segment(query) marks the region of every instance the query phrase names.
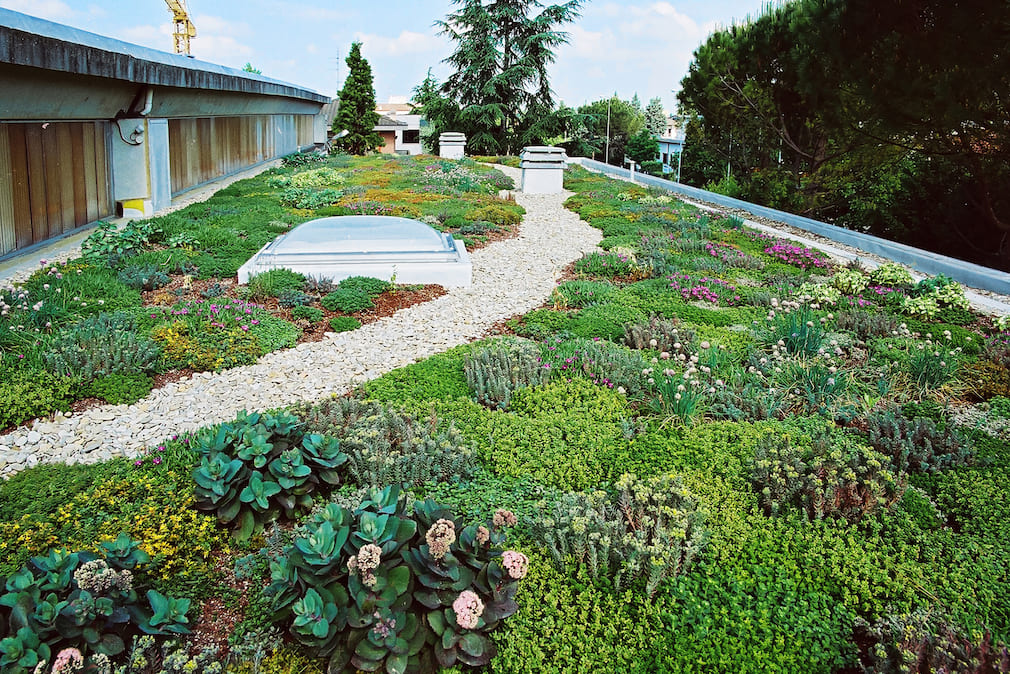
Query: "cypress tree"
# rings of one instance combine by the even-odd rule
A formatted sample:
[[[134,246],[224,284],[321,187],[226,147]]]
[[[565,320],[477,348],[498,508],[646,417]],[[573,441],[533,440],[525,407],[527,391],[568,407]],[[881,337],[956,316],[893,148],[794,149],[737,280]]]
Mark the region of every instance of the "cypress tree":
[[[335,141],[337,146],[354,155],[363,155],[384,145],[382,137],[374,129],[379,119],[376,109],[375,93],[370,65],[360,54],[361,43],[355,41],[346,60],[349,72],[339,96],[339,109],[332,128],[335,135],[345,130],[349,132],[346,136]]]

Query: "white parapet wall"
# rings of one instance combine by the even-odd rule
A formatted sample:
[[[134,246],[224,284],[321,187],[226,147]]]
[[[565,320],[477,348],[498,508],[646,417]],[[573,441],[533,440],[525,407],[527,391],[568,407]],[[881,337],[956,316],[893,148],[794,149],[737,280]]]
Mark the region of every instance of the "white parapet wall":
[[[521,187],[523,193],[532,194],[548,194],[561,193],[563,189],[563,174],[566,164],[567,156],[563,148],[544,146],[531,146],[524,148],[520,155],[520,166],[522,170]]]
[[[466,137],[463,133],[453,132],[446,132],[439,135],[439,155],[441,158],[456,159],[464,159],[465,153]]]

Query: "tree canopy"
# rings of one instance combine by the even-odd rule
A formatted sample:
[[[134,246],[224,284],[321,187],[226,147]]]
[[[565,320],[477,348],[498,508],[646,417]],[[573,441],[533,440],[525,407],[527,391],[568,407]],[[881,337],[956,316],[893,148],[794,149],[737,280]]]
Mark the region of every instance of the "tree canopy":
[[[459,128],[447,129],[467,134],[469,151],[486,154],[509,153],[524,145],[540,144],[564,125],[557,117],[546,67],[555,60],[555,49],[568,41],[568,36],[560,27],[578,17],[583,0],[569,0],[563,3],[545,6],[536,0],[453,0],[455,10],[435,25],[455,43],[455,50],[445,61],[455,70],[441,87],[441,92],[458,107],[458,116],[448,120]],[[447,112],[439,103],[431,113]],[[444,124],[447,119],[437,119],[435,123]]]
[[[713,33],[697,50],[679,94],[680,111],[691,118],[688,131],[691,141],[685,149],[685,175],[699,182],[718,181],[728,167],[744,198],[826,219],[993,265],[1010,268],[1010,69],[1010,3],[981,0],[892,0],[798,0],[770,7],[757,18]]]
[[[370,65],[360,54],[361,43],[354,42],[346,59],[349,72],[339,96],[338,111],[331,128],[336,136],[347,130],[347,135],[336,139],[336,145],[352,154],[361,155],[383,146],[383,138],[373,130],[380,118],[376,110],[375,93]]]

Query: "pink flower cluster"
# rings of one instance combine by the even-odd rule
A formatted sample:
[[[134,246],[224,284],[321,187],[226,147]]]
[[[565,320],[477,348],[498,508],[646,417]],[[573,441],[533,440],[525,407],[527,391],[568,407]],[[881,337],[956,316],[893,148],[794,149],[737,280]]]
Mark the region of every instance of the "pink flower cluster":
[[[518,581],[527,575],[529,560],[523,553],[509,550],[502,553],[502,565],[508,573],[510,577]]]
[[[508,510],[500,509],[497,509],[493,515],[492,522],[495,527],[510,526],[515,526],[518,520],[515,514]]]
[[[828,268],[828,260],[817,255],[812,249],[794,245],[781,241],[777,241],[773,244],[765,248],[764,252],[769,255],[782,261],[800,268],[805,269],[812,267],[821,268]]]
[[[262,305],[245,302],[236,298],[228,302],[219,304],[203,300],[191,300],[166,310],[161,317],[167,318],[174,316],[182,317],[188,321],[204,322],[211,327],[226,329],[236,327],[246,332],[260,323],[258,317],[263,309]],[[158,313],[150,313],[151,318],[159,318]]]
[[[475,592],[468,590],[464,590],[454,601],[452,605],[459,626],[465,629],[473,629],[477,627],[480,618],[484,611],[485,607],[481,599]]]
[[[426,534],[426,539],[431,557],[435,559],[442,559],[449,550],[450,546],[456,539],[454,524],[451,520],[439,519],[431,526]]]
[[[703,277],[697,280],[686,274],[675,274],[667,277],[669,282],[668,288],[680,293],[684,301],[695,301],[699,300],[717,304],[722,301],[731,306],[741,298],[735,292],[735,287],[720,279],[715,278]],[[734,293],[731,299],[723,295],[727,293]]]

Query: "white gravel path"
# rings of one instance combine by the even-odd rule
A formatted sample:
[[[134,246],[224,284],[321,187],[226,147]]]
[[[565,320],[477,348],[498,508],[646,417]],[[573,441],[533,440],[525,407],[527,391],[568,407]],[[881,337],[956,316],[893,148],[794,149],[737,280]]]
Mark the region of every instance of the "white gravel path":
[[[473,253],[473,286],[452,290],[445,296],[407,309],[353,331],[330,335],[326,340],[268,354],[255,364],[216,373],[204,373],[162,387],[134,405],[104,406],[68,417],[58,414],[52,419],[0,436],[0,475],[8,476],[40,462],[95,462],[118,456],[131,456],[171,435],[230,419],[241,409],[262,410],[338,394],[389,371],[478,338],[498,321],[536,308],[548,298],[566,264],[597,248],[601,233],[561,206],[570,193],[550,195],[519,195],[515,198],[527,210],[517,238],[501,241]],[[519,170],[504,168],[506,172],[518,178]]]

